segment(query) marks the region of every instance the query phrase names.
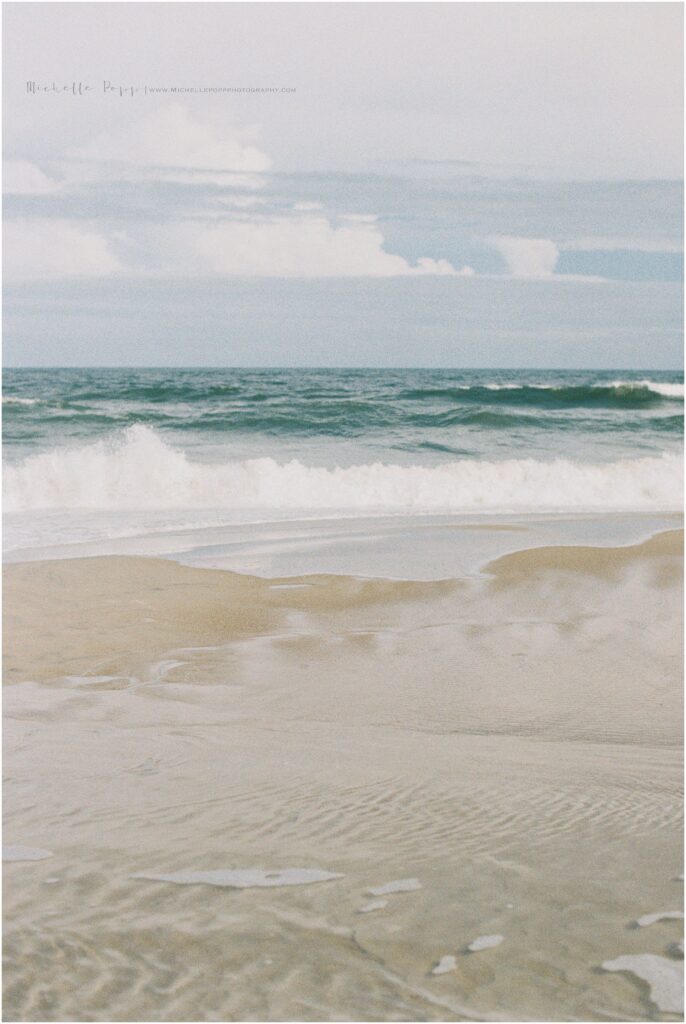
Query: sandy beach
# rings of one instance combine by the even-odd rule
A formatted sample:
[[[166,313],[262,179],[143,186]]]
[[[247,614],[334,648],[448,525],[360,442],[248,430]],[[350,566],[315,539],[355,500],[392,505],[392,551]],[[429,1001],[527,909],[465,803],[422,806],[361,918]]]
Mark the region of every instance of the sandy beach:
[[[640,544],[616,548],[550,547],[516,551],[490,562],[479,579],[409,582],[323,575],[271,580],[142,557],[106,557],[17,564],[5,567],[5,837],[12,861],[5,865],[5,1020],[622,1020],[677,1019],[655,1005],[656,991],[633,973],[600,967],[622,956],[652,954],[671,962],[683,923],[672,916],[636,927],[638,918],[681,910],[681,530],[670,530]]]
[[[684,1020],[683,651],[684,399],[683,5],[674,3],[205,3],[9,2],[4,9],[2,465],[4,1022],[616,1022]]]

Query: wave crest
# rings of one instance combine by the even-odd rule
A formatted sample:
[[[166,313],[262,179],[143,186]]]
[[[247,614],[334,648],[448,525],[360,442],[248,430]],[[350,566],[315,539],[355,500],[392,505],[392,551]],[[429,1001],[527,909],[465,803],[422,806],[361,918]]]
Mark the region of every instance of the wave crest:
[[[128,428],[118,441],[103,441],[80,448],[59,449],[27,457],[23,462],[6,467],[4,476],[5,508],[11,512],[45,509],[164,509],[207,508],[228,510],[285,510],[365,513],[386,512],[610,510],[668,510],[681,508],[683,467],[680,456],[674,454],[602,464],[579,463],[568,460],[541,461],[527,459],[492,462],[463,459],[428,467],[374,463],[341,468],[310,467],[296,460],[281,464],[270,457],[210,464],[191,461],[184,453],[170,446],[150,428],[141,425]]]

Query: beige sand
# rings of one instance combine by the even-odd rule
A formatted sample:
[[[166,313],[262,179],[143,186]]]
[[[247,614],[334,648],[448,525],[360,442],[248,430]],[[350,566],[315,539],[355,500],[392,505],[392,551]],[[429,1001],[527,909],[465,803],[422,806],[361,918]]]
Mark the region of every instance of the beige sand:
[[[10,1020],[416,1020],[649,1019],[648,985],[624,974],[598,972],[599,963],[624,955],[666,952],[681,935],[679,920],[665,919],[645,929],[629,926],[642,915],[681,908],[681,676],[680,531],[672,531],[642,545],[620,549],[550,548],[508,555],[492,564],[483,580],[418,584],[323,577],[269,581],[138,558],[101,558],[11,566],[5,575],[5,746],[5,844],[51,850],[51,858],[5,864],[5,1015]],[[178,884],[179,872],[285,871],[294,867],[345,876],[314,884],[234,890],[206,884]],[[412,877],[422,888],[389,894],[387,907],[360,916],[370,889]],[[501,945],[472,955],[465,950],[478,935],[504,935]],[[456,969],[436,977],[430,971],[445,956],[456,957]],[[134,879],[135,874],[173,875],[177,882]]]
[[[67,674],[113,674],[134,675],[156,657],[173,648],[212,645],[271,632],[284,622],[288,610],[330,612],[377,603],[422,596],[454,588],[452,583],[431,584],[323,576],[268,580],[229,572],[189,568],[168,560],[133,557],[92,558],[15,564],[4,568],[5,682],[30,679],[47,680]]]

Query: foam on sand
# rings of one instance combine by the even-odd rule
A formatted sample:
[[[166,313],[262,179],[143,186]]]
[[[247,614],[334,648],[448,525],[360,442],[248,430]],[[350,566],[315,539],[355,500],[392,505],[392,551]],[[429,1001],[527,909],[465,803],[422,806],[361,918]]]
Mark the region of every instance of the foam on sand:
[[[21,845],[7,846],[2,848],[2,860],[8,862],[15,861],[36,861],[45,859],[53,856],[53,852],[39,848],[35,848]]]
[[[683,920],[684,914],[680,911],[664,911],[644,915],[638,918],[636,922],[637,926],[642,927],[646,927],[662,920]]]
[[[376,896],[383,896],[395,893],[416,891],[422,888],[421,884],[417,878],[410,878],[391,881],[380,886],[368,889],[368,894]]]
[[[445,955],[440,960],[431,970],[431,975],[441,975],[455,970],[457,962],[455,956],[449,955]]]
[[[386,907],[388,902],[387,900],[375,900],[358,909],[357,913],[364,914],[380,910]]]
[[[497,934],[481,936],[471,942],[467,948],[469,952],[476,952],[496,947],[504,941],[504,936]]]
[[[185,871],[167,874],[157,874],[143,873],[132,876],[137,879],[166,882],[182,885],[187,884],[205,884],[214,886],[241,889],[260,887],[273,887],[301,885],[327,881],[342,878],[341,874],[315,869],[290,868],[276,871],[266,871],[255,869],[223,870],[199,871],[201,872]]]
[[[603,963],[602,968],[607,971],[625,971],[633,974],[650,986],[650,999],[661,1011],[669,1013],[683,1013],[684,1005],[684,989],[683,968],[681,964],[663,957],[651,954],[641,954],[637,955],[625,955]]]

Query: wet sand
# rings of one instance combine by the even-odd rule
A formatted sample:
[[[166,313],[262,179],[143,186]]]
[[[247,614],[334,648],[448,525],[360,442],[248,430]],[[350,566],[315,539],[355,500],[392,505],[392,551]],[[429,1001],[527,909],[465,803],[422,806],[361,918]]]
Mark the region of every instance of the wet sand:
[[[681,531],[673,530],[631,548],[540,548],[499,557],[480,579],[420,583],[321,576],[268,580],[148,558],[113,557],[17,564],[5,568],[5,844],[38,856],[5,864],[5,1020],[673,1020],[651,1001],[649,985],[634,974],[599,966],[627,955],[653,954],[673,963],[682,922],[672,917],[634,928],[638,917],[682,909]],[[495,935],[498,941],[469,953],[468,945]]]

